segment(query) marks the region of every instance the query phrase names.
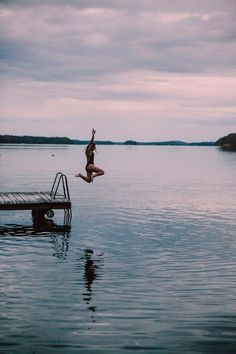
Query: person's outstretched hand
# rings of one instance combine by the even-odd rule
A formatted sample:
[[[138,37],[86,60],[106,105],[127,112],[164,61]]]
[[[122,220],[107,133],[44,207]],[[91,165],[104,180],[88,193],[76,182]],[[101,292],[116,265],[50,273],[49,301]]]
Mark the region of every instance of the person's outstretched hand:
[[[93,128],[92,131],[92,133],[94,136],[96,132]]]

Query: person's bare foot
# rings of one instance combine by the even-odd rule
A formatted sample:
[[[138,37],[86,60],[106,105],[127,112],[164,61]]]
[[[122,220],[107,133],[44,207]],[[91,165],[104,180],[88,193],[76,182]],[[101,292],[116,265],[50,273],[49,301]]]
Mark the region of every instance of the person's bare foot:
[[[75,177],[80,177],[81,176],[80,172],[79,174],[76,174]]]

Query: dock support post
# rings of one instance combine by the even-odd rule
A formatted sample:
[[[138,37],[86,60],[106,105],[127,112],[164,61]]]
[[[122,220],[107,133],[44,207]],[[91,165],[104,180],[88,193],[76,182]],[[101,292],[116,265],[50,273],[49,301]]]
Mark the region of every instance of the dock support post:
[[[32,213],[33,222],[38,223],[43,223],[45,220],[45,210],[41,209],[34,209],[33,208]]]

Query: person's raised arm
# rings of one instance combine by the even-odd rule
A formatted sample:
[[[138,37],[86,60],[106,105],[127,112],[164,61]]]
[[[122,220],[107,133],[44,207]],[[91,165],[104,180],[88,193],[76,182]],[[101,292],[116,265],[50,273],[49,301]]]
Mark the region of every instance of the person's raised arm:
[[[91,143],[95,142],[94,141],[94,139],[96,131],[93,129],[92,130],[92,136],[90,142]]]
[[[88,151],[92,143],[93,144],[94,143],[94,139],[96,131],[93,129],[92,130],[92,136],[87,146],[86,151]]]

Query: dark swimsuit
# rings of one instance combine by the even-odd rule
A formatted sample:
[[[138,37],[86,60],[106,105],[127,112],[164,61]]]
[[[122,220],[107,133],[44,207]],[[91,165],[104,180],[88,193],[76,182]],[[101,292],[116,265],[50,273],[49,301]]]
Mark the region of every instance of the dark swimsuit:
[[[88,166],[91,164],[95,165],[94,164],[94,153],[92,152],[90,156],[87,160],[87,163],[85,168],[87,171]]]

